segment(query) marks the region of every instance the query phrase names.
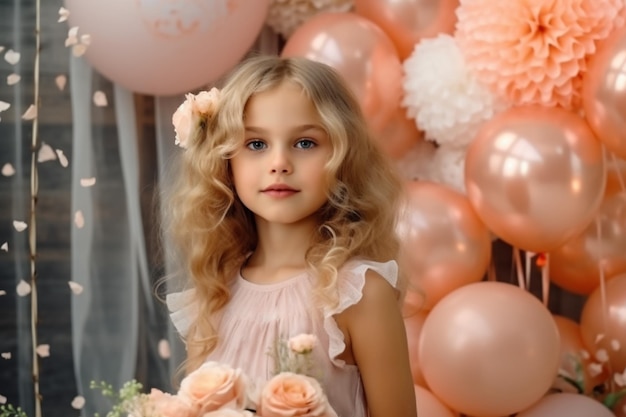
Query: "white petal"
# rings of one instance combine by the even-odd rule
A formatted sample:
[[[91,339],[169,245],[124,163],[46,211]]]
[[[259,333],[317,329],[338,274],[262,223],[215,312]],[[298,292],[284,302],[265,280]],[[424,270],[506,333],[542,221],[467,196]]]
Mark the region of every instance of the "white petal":
[[[7,177],[11,176],[15,174],[15,170],[11,163],[7,163],[3,165],[2,170],[2,175]]]
[[[77,295],[81,294],[83,291],[83,287],[82,285],[72,281],[68,281],[68,284],[72,292]]]
[[[5,242],[0,246],[0,250],[7,252],[8,252],[8,242]]]
[[[83,187],[90,187],[96,184],[96,178],[94,177],[90,177],[92,178],[81,178],[80,181],[80,185]]]
[[[41,146],[38,153],[38,157],[37,161],[41,163],[57,159],[56,153],[54,151],[51,146],[50,146],[44,142],[42,142]]]
[[[11,106],[10,103],[4,102],[5,101],[0,101],[0,112],[7,110]]]
[[[50,356],[50,346],[47,344],[42,344],[38,346],[37,345],[36,352],[41,358],[48,357]]]
[[[6,295],[6,291],[4,290],[0,290],[0,296],[2,296]]]
[[[7,62],[12,65],[13,65],[17,64],[20,60],[20,53],[15,51],[11,49],[9,49],[5,54],[4,58],[6,62]]]
[[[164,359],[170,358],[171,354],[169,342],[169,341],[165,339],[161,339],[159,342],[158,347],[159,356]]]
[[[80,229],[84,227],[84,218],[82,213],[83,212],[79,210],[75,212],[74,218],[74,222],[76,226],[76,227]]]
[[[7,398],[1,395],[0,396],[0,404],[6,404],[7,400]]]
[[[55,82],[57,86],[57,88],[61,91],[63,91],[65,87],[67,82],[67,78],[65,75],[61,74],[62,75],[58,75],[55,79]]]
[[[20,80],[21,79],[20,75],[13,73],[7,76],[7,84],[9,85],[13,85],[17,84]]]
[[[88,45],[81,44],[77,44],[72,47],[72,52],[73,56],[78,57],[82,56],[86,52],[87,46]]]
[[[25,120],[32,120],[37,117],[37,108],[32,104],[31,104],[22,116],[22,119]]]
[[[68,18],[70,13],[69,14],[69,10],[61,6],[58,12],[59,16],[58,22],[63,22],[67,21]]]
[[[4,359],[9,360],[7,359],[11,359],[11,352],[2,352],[1,354],[0,352],[0,356]]]
[[[13,226],[16,231],[20,232],[24,231],[27,227],[28,226],[25,222],[17,220],[14,220],[13,222]]]
[[[620,342],[617,340],[613,339],[612,341],[611,339],[611,346],[614,351],[619,351],[621,347]]]
[[[86,46],[89,46],[91,43],[91,35],[89,34],[84,34],[80,36],[80,43]]]
[[[107,98],[104,92],[100,91],[96,91],[93,96],[93,100],[94,104],[98,107],[106,107],[108,104]]]
[[[77,396],[72,400],[71,405],[74,409],[75,409],[79,410],[83,408],[85,404],[85,398],[81,396]]]
[[[16,288],[16,293],[17,291],[18,296],[22,296],[22,297],[27,295],[30,294],[31,290],[31,285],[26,282],[22,279],[18,284]]]
[[[69,163],[67,158],[64,154],[62,150],[56,149],[56,154],[62,167],[66,168],[67,167]]]
[[[592,363],[588,365],[588,367],[589,375],[592,377],[599,376],[597,375],[601,374],[603,369],[601,364],[597,363]]]
[[[599,349],[595,354],[595,358],[600,362],[606,362],[610,359],[609,358],[607,351],[604,349]]]
[[[604,334],[597,334],[595,340],[595,344],[599,343],[605,336]]]

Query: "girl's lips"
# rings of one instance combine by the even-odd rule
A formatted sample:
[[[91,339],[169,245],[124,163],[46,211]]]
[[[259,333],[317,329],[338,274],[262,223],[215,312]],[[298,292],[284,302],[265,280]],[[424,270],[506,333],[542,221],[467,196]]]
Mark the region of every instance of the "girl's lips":
[[[287,197],[292,195],[298,192],[298,191],[292,189],[288,189],[286,188],[284,189],[267,189],[263,191],[264,194],[273,197]]]

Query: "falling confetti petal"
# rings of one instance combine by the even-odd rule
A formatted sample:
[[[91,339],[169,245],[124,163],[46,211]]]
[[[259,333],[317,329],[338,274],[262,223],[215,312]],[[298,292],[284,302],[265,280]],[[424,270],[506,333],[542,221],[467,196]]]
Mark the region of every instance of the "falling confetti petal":
[[[82,56],[86,52],[87,46],[83,44],[77,44],[72,47],[72,52],[73,56],[78,57]]]
[[[58,12],[59,16],[58,22],[63,22],[67,21],[68,18],[70,13],[69,14],[69,10],[63,7],[61,7]]]
[[[14,85],[18,83],[21,79],[20,75],[14,73],[7,76],[7,84],[10,85]]]
[[[32,120],[37,117],[37,111],[36,107],[32,104],[31,104],[26,111],[22,116],[22,119],[25,120]]]
[[[37,161],[41,163],[57,159],[56,153],[54,151],[49,145],[44,142],[42,142],[41,146],[38,153],[38,157]]]
[[[607,362],[609,358],[608,355],[607,351],[604,349],[600,349],[596,352],[595,357],[599,362]]]
[[[20,232],[24,231],[27,227],[27,223],[26,223],[22,221],[14,220],[13,222],[13,226],[16,231]]]
[[[93,96],[93,101],[96,106],[101,107],[106,107],[108,104],[107,98],[104,92],[100,91],[96,91]]]
[[[65,41],[65,46],[67,47],[72,45],[76,45],[78,42],[78,27],[76,26],[69,29],[67,37]]]
[[[0,250],[7,252],[8,252],[8,242],[5,242],[0,246]]]
[[[618,386],[623,387],[626,385],[626,368],[623,373],[615,373],[614,376],[614,380]]]
[[[597,344],[606,336],[603,334],[597,334],[595,340],[595,344]]]
[[[85,398],[81,396],[77,396],[72,400],[71,405],[72,407],[77,410],[81,410],[84,407],[85,403]]]
[[[597,376],[602,373],[602,365],[598,363],[592,363],[588,365],[588,368],[590,376],[593,377]]]
[[[76,227],[80,229],[84,227],[84,217],[82,213],[83,212],[79,210],[75,212],[74,218],[74,222],[76,226]]]
[[[7,177],[11,176],[15,174],[15,170],[11,163],[6,163],[2,168],[2,175]]]
[[[580,352],[581,357],[586,360],[590,359],[590,355],[588,351],[583,349]]]
[[[12,65],[13,65],[17,64],[20,60],[20,53],[15,51],[11,49],[9,49],[5,54],[4,58],[6,62],[7,62]]]
[[[56,149],[56,154],[62,167],[66,168],[67,167],[69,163],[67,158],[64,154],[62,150]]]
[[[89,46],[91,43],[91,35],[89,34],[84,34],[80,36],[80,43],[86,46]]]
[[[4,52],[5,47],[4,46],[0,46],[0,54],[3,50]]]
[[[22,297],[27,295],[30,294],[31,290],[31,285],[26,282],[22,279],[18,284],[16,288],[16,293],[17,291],[18,296],[22,296]]]
[[[80,185],[83,187],[90,187],[96,184],[96,178],[94,177],[90,177],[92,178],[84,178],[80,179]]]
[[[170,350],[170,346],[168,340],[164,339],[159,340],[158,348],[159,356],[164,359],[165,359],[169,358],[171,354]]]
[[[0,290],[0,296],[6,295],[6,291],[4,290]]]
[[[81,294],[83,291],[83,286],[77,283],[72,281],[68,281],[68,284],[72,292],[77,295]]]
[[[0,101],[0,112],[4,111],[10,108],[11,104],[6,102]]]
[[[1,395],[0,396],[0,404],[6,404],[7,400],[7,398]]]
[[[11,359],[11,352],[2,352],[1,354],[0,352],[0,356],[4,359],[8,360]]]
[[[56,77],[55,80],[56,85],[59,90],[62,91],[64,90],[67,82],[67,78],[65,75],[61,74]]]
[[[621,347],[620,342],[617,340],[613,339],[612,341],[611,339],[611,346],[614,351],[619,351]]]
[[[48,357],[50,356],[50,346],[47,344],[42,344],[38,346],[37,345],[36,352],[41,358]]]

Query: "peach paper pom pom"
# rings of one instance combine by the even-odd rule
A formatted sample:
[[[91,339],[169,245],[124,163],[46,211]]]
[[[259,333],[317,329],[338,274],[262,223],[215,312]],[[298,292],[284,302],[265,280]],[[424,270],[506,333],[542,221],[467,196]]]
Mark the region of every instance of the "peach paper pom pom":
[[[455,36],[464,55],[468,66],[482,82],[492,87],[497,94],[509,100],[515,105],[538,104],[574,109],[580,105],[581,78],[586,68],[586,59],[595,52],[597,42],[607,37],[612,30],[624,24],[624,0],[462,0],[456,14],[458,19]]]
[[[277,33],[282,35],[287,39],[304,23],[317,14],[329,12],[347,12],[353,9],[353,0],[271,0],[268,15],[265,23]]]

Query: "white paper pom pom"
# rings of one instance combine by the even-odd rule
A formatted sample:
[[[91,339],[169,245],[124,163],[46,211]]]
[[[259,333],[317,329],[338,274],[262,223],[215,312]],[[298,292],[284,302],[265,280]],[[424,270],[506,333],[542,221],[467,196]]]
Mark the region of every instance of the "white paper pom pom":
[[[289,38],[297,28],[314,16],[324,12],[346,12],[351,10],[353,6],[353,0],[272,0],[270,6],[266,22],[269,27],[286,38]]]
[[[436,151],[436,145],[431,142],[421,140],[413,147],[400,159],[396,160],[396,168],[401,178],[408,180],[422,180],[427,179],[431,170],[430,166],[434,155]]]
[[[430,180],[442,184],[446,185],[465,195],[466,193],[464,178],[465,160],[467,151],[466,147],[440,146],[435,152],[430,166],[430,170],[428,174]]]
[[[483,85],[479,83],[466,67],[462,55],[454,38],[446,34],[440,34],[437,38],[425,38],[417,44],[412,54],[403,64],[405,73],[403,106],[407,108],[407,114],[416,120],[417,126],[424,131],[427,139],[442,144],[461,146],[471,143],[481,124],[506,108],[505,104],[499,100]]]

